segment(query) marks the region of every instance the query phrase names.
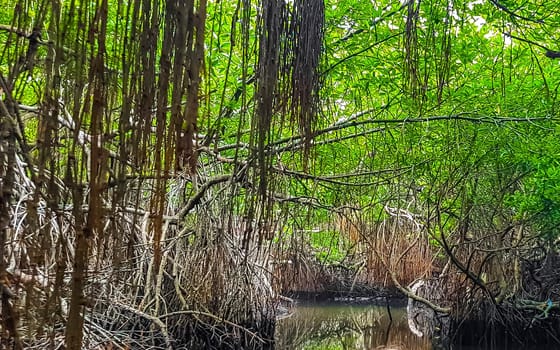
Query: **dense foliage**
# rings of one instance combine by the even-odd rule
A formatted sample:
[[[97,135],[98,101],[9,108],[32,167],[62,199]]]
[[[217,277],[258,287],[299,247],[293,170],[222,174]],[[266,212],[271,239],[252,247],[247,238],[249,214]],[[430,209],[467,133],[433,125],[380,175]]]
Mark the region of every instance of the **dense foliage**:
[[[45,327],[25,322],[23,338],[14,325],[2,325],[16,344],[39,333],[54,344],[59,323],[68,324],[67,345],[70,350],[82,344],[82,327],[96,334],[85,309],[117,298],[126,312],[155,322],[167,347],[178,330],[169,325],[176,316],[249,325],[263,321],[252,310],[273,286],[274,272],[253,267],[285,261],[310,261],[350,267],[365,280],[374,281],[382,268],[399,287],[450,263],[487,296],[500,303],[515,294],[527,299],[559,298],[522,288],[522,265],[558,249],[560,233],[560,132],[558,111],[560,80],[560,10],[553,0],[308,1],[303,0],[215,1],[8,0],[0,10],[0,146],[2,258],[0,280],[11,280],[23,297],[13,305],[15,310],[36,299],[46,302]],[[28,275],[46,279],[38,296],[20,282]],[[232,290],[252,290],[253,298],[234,309],[227,304],[240,298]],[[117,284],[119,292],[97,292],[101,280]],[[403,262],[407,254],[425,260],[413,269]],[[127,268],[142,276],[130,282]],[[1,309],[5,320],[12,307]],[[200,330],[195,327],[185,332],[192,336]]]

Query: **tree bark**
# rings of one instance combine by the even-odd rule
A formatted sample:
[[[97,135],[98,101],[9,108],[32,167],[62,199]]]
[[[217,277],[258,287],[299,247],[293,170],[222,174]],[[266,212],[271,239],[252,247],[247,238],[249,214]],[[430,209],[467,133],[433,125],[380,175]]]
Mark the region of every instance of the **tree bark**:
[[[0,305],[1,330],[2,336],[7,335],[10,340],[13,344],[13,349],[19,350],[23,349],[17,329],[17,322],[18,318],[17,313],[10,300],[16,297],[11,290],[6,267],[8,259],[4,248],[7,243],[8,232],[10,224],[10,204],[13,195],[15,178],[15,171],[16,139],[15,135],[16,123],[12,118],[3,102],[0,99],[0,291],[1,307]]]

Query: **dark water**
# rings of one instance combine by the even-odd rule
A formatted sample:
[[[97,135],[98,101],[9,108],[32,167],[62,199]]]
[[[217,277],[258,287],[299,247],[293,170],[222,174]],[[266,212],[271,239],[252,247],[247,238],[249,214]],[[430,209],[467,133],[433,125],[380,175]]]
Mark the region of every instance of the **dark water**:
[[[336,350],[340,349],[349,350],[382,350],[399,350],[403,349],[418,350],[432,350],[431,342],[427,339],[415,337],[408,328],[405,308],[391,308],[390,316],[386,306],[361,305],[313,304],[305,305],[305,304],[295,307],[293,316],[279,320],[276,330],[276,349],[296,349],[317,350],[321,349]]]
[[[366,305],[322,304],[300,304],[293,309],[293,315],[278,322],[276,328],[276,349],[285,350],[381,350],[435,350],[430,339],[416,337],[409,329],[406,316],[406,307],[392,307],[389,314],[386,306]],[[509,345],[503,346],[463,346],[455,345],[447,348],[453,350],[541,350],[560,350],[558,346],[515,346]],[[506,344],[512,342],[506,340]]]

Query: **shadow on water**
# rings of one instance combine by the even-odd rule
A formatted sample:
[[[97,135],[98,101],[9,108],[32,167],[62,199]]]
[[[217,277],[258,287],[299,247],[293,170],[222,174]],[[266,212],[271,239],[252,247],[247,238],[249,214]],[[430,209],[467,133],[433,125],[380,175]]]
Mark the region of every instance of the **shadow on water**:
[[[430,340],[416,337],[408,328],[405,308],[391,308],[390,315],[386,306],[330,304],[303,304],[296,307],[292,316],[279,321],[276,328],[276,349],[318,349],[371,350],[375,349],[398,350],[404,349],[417,350],[427,350],[432,349]]]
[[[275,350],[378,350],[437,350],[441,349],[450,350],[552,350],[560,350],[560,347],[547,347],[514,345],[508,340],[500,342],[500,346],[487,343],[483,346],[476,346],[454,345],[447,347],[434,346],[430,339],[417,337],[409,330],[405,307],[392,307],[390,316],[386,306],[370,305],[353,305],[330,303],[320,303],[318,304],[300,304],[294,308],[292,316],[279,320],[276,326],[275,341]]]

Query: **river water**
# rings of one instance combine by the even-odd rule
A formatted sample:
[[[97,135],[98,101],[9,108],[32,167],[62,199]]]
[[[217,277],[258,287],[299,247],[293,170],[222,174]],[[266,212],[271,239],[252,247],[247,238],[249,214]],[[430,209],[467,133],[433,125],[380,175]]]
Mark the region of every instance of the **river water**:
[[[278,321],[276,328],[276,349],[335,350],[335,349],[354,350],[391,349],[432,350],[431,342],[427,339],[417,337],[409,330],[406,317],[406,309],[402,307],[393,307],[389,310],[386,306],[334,304],[298,304],[293,310],[293,315]]]
[[[330,303],[316,304],[303,304],[299,303],[293,310],[293,314],[289,317],[281,319],[277,324],[276,329],[275,341],[277,350],[422,350],[434,350],[431,340],[417,337],[409,330],[406,315],[406,307],[390,307],[390,313],[386,306],[370,305],[353,305]],[[532,349],[558,350],[558,347],[514,347],[510,346],[494,347],[452,346],[450,350],[525,350]]]

